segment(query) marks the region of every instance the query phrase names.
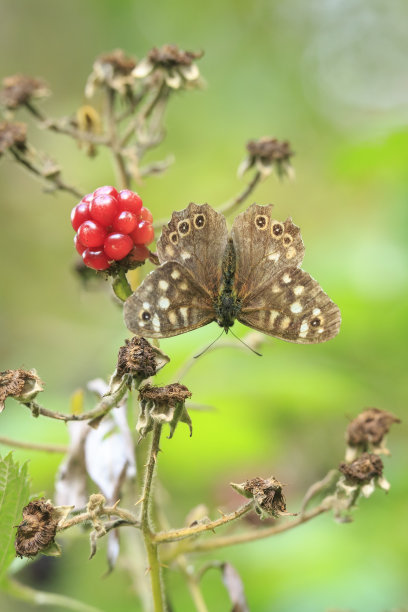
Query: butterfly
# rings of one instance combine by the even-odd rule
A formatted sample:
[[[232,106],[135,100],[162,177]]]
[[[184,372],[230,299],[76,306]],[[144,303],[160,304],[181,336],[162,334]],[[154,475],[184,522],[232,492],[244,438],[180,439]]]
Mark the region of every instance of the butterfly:
[[[272,205],[263,206],[254,204],[236,217],[229,234],[225,217],[207,204],[199,205],[191,203],[184,210],[173,213],[170,222],[163,229],[157,244],[157,252],[161,265],[148,275],[140,286],[124,303],[124,317],[127,328],[138,335],[153,338],[166,338],[190,331],[215,321],[227,332],[236,320],[250,327],[280,339],[301,344],[324,342],[338,334],[341,320],[339,309],[310,275],[299,267],[305,254],[299,228],[289,218],[283,223],[272,217]]]

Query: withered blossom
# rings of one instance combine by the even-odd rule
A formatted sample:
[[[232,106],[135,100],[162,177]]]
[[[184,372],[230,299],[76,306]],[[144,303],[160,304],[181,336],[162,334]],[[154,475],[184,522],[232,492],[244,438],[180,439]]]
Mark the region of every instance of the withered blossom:
[[[356,455],[359,450],[364,451],[371,449],[377,453],[390,454],[385,444],[385,437],[389,430],[392,424],[402,422],[399,418],[389,412],[375,408],[368,408],[361,413],[349,423],[346,433],[346,439],[348,447],[346,457],[346,461],[351,461]]]
[[[339,469],[345,478],[343,488],[348,488],[352,491],[357,489],[361,489],[362,494],[367,497],[371,495],[377,485],[385,491],[389,491],[390,485],[383,475],[383,463],[381,459],[378,455],[371,453],[364,453],[350,463],[343,462],[339,465]]]
[[[283,486],[276,478],[272,477],[268,479],[264,479],[257,477],[240,484],[231,483],[231,486],[242,495],[255,501],[255,509],[262,519],[272,516],[276,518],[280,516],[294,516],[286,511],[286,501],[282,491]]]
[[[33,98],[42,98],[48,96],[50,92],[47,86],[42,80],[23,75],[16,74],[5,78],[2,80],[3,88],[0,92],[0,104],[9,109],[15,109],[30,102]]]
[[[106,86],[124,95],[128,93],[130,88],[134,83],[134,79],[132,72],[137,64],[137,59],[130,56],[126,56],[122,49],[117,49],[109,53],[103,54],[97,57],[93,65],[93,69],[87,81],[85,89],[85,95],[88,99],[93,96],[97,88],[102,86]]]
[[[20,122],[11,122],[5,121],[0,123],[0,156],[3,154],[9,149],[13,147],[21,151],[25,151],[26,145],[27,125]]]
[[[169,362],[169,357],[157,348],[152,346],[146,339],[142,337],[134,336],[131,340],[125,339],[125,345],[120,348],[118,353],[117,374],[120,377],[126,374],[143,380],[155,375],[160,369]]]
[[[295,154],[290,147],[289,141],[279,141],[277,138],[263,137],[258,140],[251,140],[247,143],[246,147],[249,154],[240,165],[238,169],[238,176],[242,177],[245,172],[254,166],[258,170],[264,179],[271,174],[274,169],[280,177],[287,176],[292,179],[294,172],[289,159]]]
[[[0,413],[4,408],[4,404],[7,397],[12,397],[16,400],[23,403],[31,401],[39,392],[43,391],[43,384],[41,380],[37,375],[36,370],[31,370],[27,371],[22,369],[16,370],[7,370],[0,373]]]
[[[194,60],[201,58],[204,52],[183,51],[177,45],[171,44],[167,44],[159,48],[155,47],[148,53],[147,57],[142,59],[137,65],[133,71],[133,76],[137,78],[145,78],[151,74],[156,76],[170,88],[175,89],[202,86],[199,70]]]
[[[78,129],[82,132],[96,135],[102,133],[102,122],[101,117],[97,110],[91,105],[87,104],[77,108],[75,120],[72,121]],[[95,145],[87,140],[82,140],[78,137],[78,144],[80,148],[83,147],[86,149],[86,154],[91,157],[95,156],[97,152],[97,149]]]
[[[141,406],[141,411],[136,428],[143,438],[152,429],[155,422],[161,424],[168,423],[170,427],[170,439],[173,435],[178,422],[186,423],[189,427],[191,437],[192,433],[192,423],[189,415],[185,407],[185,401],[192,395],[187,387],[178,383],[174,383],[163,387],[155,387],[148,384],[141,388],[139,394],[139,399]]]
[[[65,520],[73,506],[66,506],[54,507],[52,503],[42,498],[31,502],[22,509],[23,520],[17,527],[17,532],[15,542],[15,548],[17,556],[22,557],[32,557],[36,555],[40,552],[48,553],[54,544],[57,555],[59,550],[54,541],[57,529]]]

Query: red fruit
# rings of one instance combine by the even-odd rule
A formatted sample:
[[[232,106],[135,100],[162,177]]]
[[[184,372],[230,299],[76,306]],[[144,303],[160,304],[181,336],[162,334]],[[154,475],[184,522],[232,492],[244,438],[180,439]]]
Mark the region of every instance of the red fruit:
[[[89,206],[89,210],[91,218],[95,221],[101,224],[102,226],[107,227],[112,224],[113,221],[118,212],[118,207],[117,200],[113,196],[109,195],[99,195],[94,197],[92,201]]]
[[[97,188],[93,193],[93,198],[97,197],[101,195],[108,195],[113,197],[116,198],[118,197],[118,193],[116,189],[112,186],[104,186]]]
[[[107,257],[103,250],[99,250],[91,249],[87,248],[82,255],[85,265],[96,270],[106,270],[110,265]]]
[[[124,234],[128,234],[132,232],[136,228],[138,224],[138,219],[136,215],[130,211],[124,210],[114,219],[112,226],[115,231]]]
[[[142,208],[142,201],[140,197],[135,193],[127,189],[120,191],[118,198],[119,210],[126,210],[132,212],[138,216]]]
[[[75,206],[72,210],[71,215],[71,225],[76,232],[82,223],[90,218],[89,203],[85,201],[85,198],[83,198],[80,203]],[[87,197],[89,196],[84,196]]]
[[[153,219],[153,215],[152,214],[148,208],[142,207],[139,213],[139,218],[150,223],[152,223]]]
[[[80,242],[78,238],[78,237],[77,233],[74,237],[74,244],[77,251],[81,256],[82,254],[87,247]]]
[[[149,256],[149,252],[145,245],[135,245],[129,255],[130,262],[131,261],[145,261]]]
[[[78,230],[78,239],[81,243],[87,247],[101,247],[105,240],[107,233],[103,227],[99,224],[91,220],[88,220],[81,224]]]
[[[130,235],[135,244],[140,245],[140,244],[145,245],[150,244],[154,239],[154,230],[151,224],[143,220],[139,222],[137,227]]]
[[[124,258],[131,250],[133,246],[133,242],[130,236],[119,233],[113,233],[108,236],[105,241],[104,245],[104,249],[105,253],[109,259],[120,260]]]

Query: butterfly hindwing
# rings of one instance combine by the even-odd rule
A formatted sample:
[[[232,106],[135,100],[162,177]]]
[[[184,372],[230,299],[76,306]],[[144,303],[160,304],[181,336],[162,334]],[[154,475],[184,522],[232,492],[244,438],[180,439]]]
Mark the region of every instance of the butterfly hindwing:
[[[138,288],[126,301],[124,307],[124,316],[127,327],[135,334],[152,338],[164,338],[190,331],[207,324],[214,320],[214,312],[211,301],[207,293],[201,289],[187,269],[177,262],[170,261],[163,264],[149,274]]]
[[[177,261],[189,271],[200,287],[213,297],[217,295],[221,285],[222,269],[222,261],[228,239],[228,232],[225,217],[207,204],[199,205],[191,203],[185,210],[174,212],[168,225],[163,227],[162,233],[157,244],[157,250],[160,262],[171,261]]]
[[[262,332],[287,341],[305,344],[323,342],[328,340],[335,336],[338,332],[341,320],[339,309],[330,299],[315,280],[306,272],[299,268],[293,267],[287,267],[282,270],[271,279],[269,283],[264,285],[243,302],[241,311],[238,317],[239,321]]]
[[[234,286],[238,298],[243,299],[257,291],[264,285],[270,283],[272,278],[281,270],[288,266],[299,266],[303,260],[304,248],[299,229],[289,218],[284,222],[276,221],[272,215],[272,205],[263,206],[254,204],[235,218],[231,234],[236,252],[236,270]]]

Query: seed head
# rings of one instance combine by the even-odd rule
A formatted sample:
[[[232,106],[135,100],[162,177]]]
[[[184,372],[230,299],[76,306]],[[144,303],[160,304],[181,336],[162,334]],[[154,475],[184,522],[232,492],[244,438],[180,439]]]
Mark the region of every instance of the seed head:
[[[43,499],[30,502],[23,510],[23,520],[18,526],[15,542],[15,547],[17,556],[22,557],[33,557],[50,546],[54,541],[59,519],[56,515],[54,506]]]
[[[202,86],[199,70],[194,60],[202,57],[203,52],[182,51],[177,45],[166,44],[160,48],[154,48],[148,53],[147,57],[142,59],[137,65],[133,72],[133,76],[137,78],[145,78],[150,75],[154,76],[158,81],[166,84],[169,88],[174,89],[196,87]]]
[[[264,137],[258,140],[251,140],[247,143],[246,147],[249,154],[240,165],[238,169],[238,176],[242,176],[249,169],[255,166],[264,179],[270,175],[275,168],[279,177],[287,176],[292,179],[294,172],[289,159],[294,155],[290,148],[290,143],[287,141],[280,141],[276,138]]]
[[[161,351],[152,345],[143,337],[134,336],[131,340],[125,340],[125,345],[121,347],[118,354],[117,375],[121,377],[126,374],[143,380],[155,375],[165,365],[169,362],[169,358]]]
[[[5,121],[0,123],[0,156],[13,147],[21,151],[26,150],[26,143],[27,125],[19,122],[9,122]]]
[[[186,399],[191,397],[191,393],[186,386],[177,383],[173,383],[164,387],[155,387],[151,385],[146,385],[140,389],[139,398],[141,406],[141,413],[138,420],[137,430],[143,438],[153,427],[154,421],[161,424],[169,422],[170,430],[169,438],[172,437],[178,422],[184,422],[190,427],[190,435],[192,435],[192,423],[185,406]]]
[[[43,391],[43,384],[41,380],[37,375],[35,370],[26,371],[26,370],[19,369],[17,370],[7,370],[0,373],[0,413],[4,408],[4,403],[7,397],[12,397],[18,401],[24,403],[31,401],[39,392]]]
[[[45,83],[41,80],[27,76],[18,74],[4,78],[2,83],[4,88],[0,91],[0,104],[9,109],[15,109],[30,102],[34,98],[41,98],[49,95],[50,93]]]

